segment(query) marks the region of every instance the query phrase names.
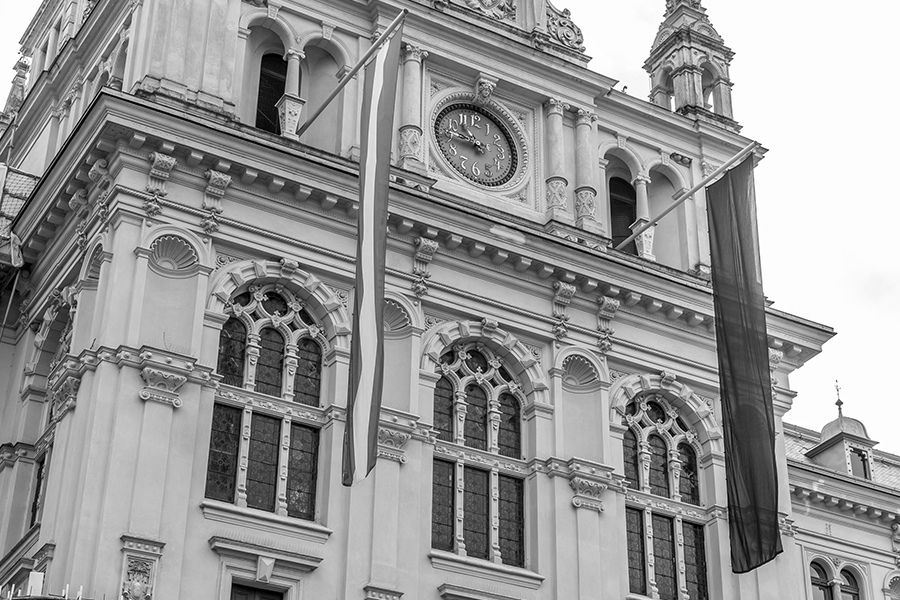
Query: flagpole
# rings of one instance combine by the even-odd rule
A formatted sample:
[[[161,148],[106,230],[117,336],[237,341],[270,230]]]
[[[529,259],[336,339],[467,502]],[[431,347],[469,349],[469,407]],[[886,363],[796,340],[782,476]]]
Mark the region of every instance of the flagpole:
[[[331,93],[306,121],[297,133],[298,137],[302,135],[320,115],[356,74],[389,38],[392,33],[397,29],[408,13],[409,9],[403,9],[400,13],[384,32],[367,51],[353,68],[345,74]]]
[[[749,144],[731,158],[689,190],[680,195],[675,201],[654,218],[637,229],[632,235],[615,247],[615,250],[621,250],[649,228],[655,226],[662,218],[682,204],[695,193],[704,187],[724,172],[733,165],[755,150],[760,144],[754,141]]]

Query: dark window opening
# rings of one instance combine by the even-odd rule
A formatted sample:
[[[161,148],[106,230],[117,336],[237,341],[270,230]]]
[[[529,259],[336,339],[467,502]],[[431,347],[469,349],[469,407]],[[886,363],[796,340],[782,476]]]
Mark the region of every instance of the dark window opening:
[[[519,405],[518,401],[512,394],[506,393],[502,393],[499,398],[500,410],[500,419],[498,435],[499,454],[513,458],[521,459],[521,423]]]
[[[240,439],[242,411],[237,408],[215,404],[213,413],[205,497],[230,503],[234,501]]]
[[[610,201],[610,218],[612,243],[613,247],[617,246],[632,234],[631,225],[637,220],[636,209],[636,194],[634,188],[626,181],[620,178],[614,177],[609,181]],[[633,240],[621,251],[633,255],[637,254],[636,244]]]
[[[709,595],[707,581],[707,567],[705,549],[704,529],[702,525],[684,522],[683,526],[685,561],[685,575],[686,585],[691,600],[709,600]]]
[[[833,595],[831,585],[823,568],[816,563],[811,563],[810,568],[810,578],[812,593],[812,600],[833,600]]]
[[[45,477],[46,455],[39,459],[36,464],[35,481],[33,500],[31,507],[30,520],[29,527],[34,526],[40,520],[44,495]]]
[[[259,343],[260,349],[256,371],[255,390],[263,394],[274,396],[281,396],[282,390],[282,381],[285,347],[284,339],[280,333],[273,329],[268,328],[261,330]]]
[[[455,496],[454,475],[455,464],[435,459],[433,466],[432,528],[432,547],[439,550],[453,551],[454,533],[454,500]]]
[[[288,516],[310,520],[314,520],[316,489],[319,436],[319,430],[294,423],[291,426],[291,433],[288,460],[288,473],[286,489]]]
[[[311,406],[319,406],[319,399],[321,380],[321,349],[317,343],[311,339],[305,338],[298,341],[298,363],[294,378],[294,402]]]
[[[254,588],[233,583],[230,598],[230,600],[283,600],[284,596],[283,593],[273,591]]]
[[[465,445],[472,448],[483,450],[487,449],[487,438],[488,434],[487,425],[487,397],[484,391],[478,385],[468,385],[465,390],[467,406],[464,427]]]
[[[651,435],[648,440],[650,448],[650,459],[649,482],[650,492],[656,495],[666,497],[670,497],[669,475],[668,462],[668,452],[666,444],[662,438],[656,435]]]
[[[255,127],[278,135],[280,131],[278,112],[276,105],[285,93],[287,69],[287,64],[281,55],[274,54],[267,54],[262,57],[260,68],[260,74]]]
[[[682,501],[696,505],[700,504],[699,490],[696,455],[693,449],[687,443],[683,443],[678,446],[679,456],[681,464],[679,483],[679,492]]]
[[[501,556],[503,564],[524,567],[524,489],[523,480],[499,474],[499,543]]]
[[[271,512],[275,511],[276,491],[278,472],[279,444],[281,429],[281,419],[257,414],[253,414],[251,421],[251,428],[247,468],[246,490],[248,507]]]
[[[658,589],[660,600],[676,600],[678,596],[678,587],[676,573],[676,564],[675,541],[673,527],[674,523],[672,518],[654,514],[651,519],[653,530],[653,550],[655,562],[655,579]]]
[[[490,473],[479,469],[464,467],[464,505],[463,534],[467,555],[475,558],[488,559],[490,550],[490,539],[489,535],[491,528],[489,515],[490,507]]]
[[[450,381],[445,377],[441,377],[436,386],[435,390],[433,415],[434,427],[437,431],[437,439],[452,442],[453,440],[453,387]]]
[[[220,334],[217,368],[217,372],[221,375],[223,384],[242,387],[244,382],[244,360],[247,335],[245,326],[236,317],[230,317],[224,325]]]
[[[871,474],[870,474],[867,454],[865,450],[854,448],[850,448],[851,471],[852,475],[867,479],[871,479]]]
[[[645,535],[643,523],[643,512],[637,509],[626,508],[627,555],[628,559],[629,592],[639,594],[646,594],[645,545]]]
[[[853,574],[846,570],[842,570],[840,573],[841,585],[841,600],[860,600],[860,590],[858,582]]]
[[[625,485],[630,488],[635,489],[640,489],[639,474],[639,454],[637,438],[630,429],[625,432],[624,439],[624,455]]]

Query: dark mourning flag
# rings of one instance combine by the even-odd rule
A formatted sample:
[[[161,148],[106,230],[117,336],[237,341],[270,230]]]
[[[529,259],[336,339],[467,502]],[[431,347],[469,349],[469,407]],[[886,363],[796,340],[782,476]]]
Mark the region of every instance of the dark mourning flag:
[[[752,155],[707,189],[718,362],[723,414],[732,570],[736,573],[748,572],[774,559],[782,550],[778,520],[778,489],[774,439],[775,425],[768,353],[765,309],[758,249],[753,176],[753,159]]]

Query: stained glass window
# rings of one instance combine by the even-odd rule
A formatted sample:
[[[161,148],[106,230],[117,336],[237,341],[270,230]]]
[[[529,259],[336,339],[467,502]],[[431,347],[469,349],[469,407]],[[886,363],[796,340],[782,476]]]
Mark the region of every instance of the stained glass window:
[[[629,589],[630,593],[645,594],[646,590],[645,547],[644,543],[645,535],[643,523],[643,512],[637,509],[626,507],[626,514],[627,552],[628,559]]]
[[[453,387],[449,379],[445,377],[441,377],[436,386],[434,398],[434,417],[433,415],[434,426],[437,431],[437,439],[447,441],[453,441]]]
[[[311,406],[319,406],[320,402],[321,368],[321,349],[316,342],[308,338],[304,338],[298,341],[298,361],[297,368],[294,378],[294,402]]]
[[[288,463],[288,473],[286,489],[288,516],[310,520],[314,519],[316,490],[319,433],[317,429],[292,422]]]
[[[275,508],[276,489],[278,470],[279,444],[281,425],[281,419],[254,413],[251,420],[251,427],[248,458],[247,475],[247,505],[252,508],[273,512]]]
[[[709,596],[707,582],[707,569],[705,551],[704,529],[702,525],[683,522],[684,551],[685,557],[685,577],[686,585],[691,600],[708,600]]]
[[[514,396],[508,393],[502,393],[499,398],[500,410],[500,421],[498,435],[499,454],[518,459],[522,458],[521,453],[521,423],[519,402]]]
[[[489,512],[490,505],[489,492],[490,487],[489,483],[490,473],[466,466],[464,472],[464,505],[463,534],[467,556],[484,559],[489,558],[490,543],[489,538],[490,531]]]
[[[247,334],[246,327],[236,317],[230,317],[220,332],[217,371],[222,377],[222,383],[242,388],[244,381],[244,360]]]
[[[466,387],[466,401],[468,405],[465,420],[464,434],[466,446],[477,449],[487,449],[487,397],[484,391],[478,385],[470,385]]]
[[[650,492],[653,494],[666,497],[670,497],[670,490],[668,472],[668,451],[665,441],[660,437],[656,435],[650,435],[648,439],[650,450],[650,465],[649,478]]]
[[[273,396],[281,396],[282,390],[282,379],[284,355],[284,339],[280,333],[271,328],[264,328],[260,333],[260,350],[258,362],[256,368],[256,381],[255,390],[261,393]]]
[[[639,472],[639,452],[637,439],[633,431],[629,429],[624,433],[623,451],[624,457],[625,485],[633,489],[640,489]]]
[[[679,491],[682,501],[696,505],[700,504],[696,454],[693,449],[686,442],[678,445],[678,449],[681,465],[679,484]]]
[[[466,360],[466,364],[473,373],[478,372],[486,373],[489,369],[488,361],[487,360],[482,353],[475,350],[468,350],[468,357]]]
[[[454,500],[455,496],[454,473],[455,464],[435,459],[433,466],[432,528],[432,547],[438,549],[452,551],[454,538]]]
[[[501,557],[504,564],[520,567],[524,566],[524,487],[523,480],[499,474],[499,542]]]
[[[675,544],[673,525],[673,519],[661,515],[653,514],[652,518],[653,536],[653,547],[655,571],[655,580],[659,593],[660,600],[676,600],[678,596],[678,586],[676,576],[676,567]]]
[[[242,413],[241,409],[218,404],[214,404],[213,412],[205,497],[233,503],[235,488],[240,440]]]
[[[275,105],[285,93],[285,89],[287,69],[287,63],[280,54],[267,54],[262,57],[261,63],[255,127],[278,135],[280,129],[278,111]]]

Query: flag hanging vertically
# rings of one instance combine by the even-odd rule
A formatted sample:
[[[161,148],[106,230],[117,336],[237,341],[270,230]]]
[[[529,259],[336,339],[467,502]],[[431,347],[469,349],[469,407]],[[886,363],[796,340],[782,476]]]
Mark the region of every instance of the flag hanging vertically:
[[[402,21],[391,38],[366,67],[361,119],[360,176],[356,278],[350,365],[347,424],[344,436],[342,482],[346,487],[364,478],[374,466],[377,458],[377,435],[383,383],[383,308],[389,181],[393,120],[402,34]]]
[[[782,550],[778,518],[778,493],[776,460],[774,443],[775,429],[764,301],[755,214],[755,197],[753,177],[753,159],[752,155],[707,189],[716,334],[724,430],[728,510],[733,573],[745,573],[774,559]]]

